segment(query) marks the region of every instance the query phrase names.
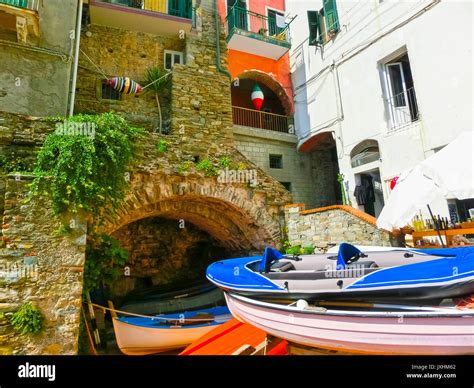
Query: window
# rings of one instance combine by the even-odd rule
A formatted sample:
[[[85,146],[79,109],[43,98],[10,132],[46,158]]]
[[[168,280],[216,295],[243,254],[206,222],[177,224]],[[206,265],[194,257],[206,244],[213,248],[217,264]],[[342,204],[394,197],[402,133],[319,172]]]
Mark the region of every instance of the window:
[[[269,157],[269,162],[270,168],[277,169],[282,169],[283,167],[282,155],[278,155],[270,154]]]
[[[177,63],[178,64],[182,64],[183,62],[183,54],[184,53],[176,51],[166,50],[164,52],[164,68],[167,70],[171,70],[172,66]]]
[[[268,35],[271,36],[276,36],[282,33],[286,28],[284,13],[275,10],[269,9],[267,10],[268,22]]]
[[[336,4],[336,0],[323,0],[323,8],[319,11],[308,11],[309,42],[309,45],[313,45],[315,46],[324,44],[334,37],[340,30],[339,22]]]
[[[102,99],[111,100],[116,100],[120,101],[121,99],[121,93],[113,88],[109,85],[108,86],[107,81],[104,80],[103,82],[102,80],[101,97]]]
[[[291,192],[291,188],[292,186],[291,182],[280,182],[285,188],[287,190]]]
[[[407,52],[393,60],[382,65],[384,88],[385,86],[386,104],[388,111],[390,129],[394,129],[417,120],[419,117],[416,96],[409,58]]]

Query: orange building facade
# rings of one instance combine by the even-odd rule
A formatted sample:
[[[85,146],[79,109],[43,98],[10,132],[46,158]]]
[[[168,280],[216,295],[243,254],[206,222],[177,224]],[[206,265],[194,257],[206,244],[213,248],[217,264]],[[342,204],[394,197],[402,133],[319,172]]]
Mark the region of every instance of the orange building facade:
[[[294,109],[289,57],[291,20],[285,12],[285,0],[217,0],[218,10],[227,33],[229,70],[233,78],[240,80],[252,80],[240,85],[241,93],[233,87],[233,104],[249,109],[253,109],[250,99],[251,87],[256,83],[262,86],[266,102],[263,106],[263,111],[292,117]],[[287,29],[283,26],[287,24]],[[280,105],[276,99],[280,100]]]

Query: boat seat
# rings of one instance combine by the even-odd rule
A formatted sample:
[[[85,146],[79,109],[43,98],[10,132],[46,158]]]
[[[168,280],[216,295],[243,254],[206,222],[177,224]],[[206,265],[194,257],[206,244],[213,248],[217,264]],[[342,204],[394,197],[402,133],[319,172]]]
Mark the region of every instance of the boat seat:
[[[295,270],[295,268],[293,264],[289,262],[284,262],[278,261],[273,264],[272,263],[271,270],[273,272],[286,272],[291,270]]]
[[[346,265],[346,269],[355,268],[365,268],[363,269],[370,268],[378,268],[379,266],[373,261],[356,261],[355,263],[349,264]]]

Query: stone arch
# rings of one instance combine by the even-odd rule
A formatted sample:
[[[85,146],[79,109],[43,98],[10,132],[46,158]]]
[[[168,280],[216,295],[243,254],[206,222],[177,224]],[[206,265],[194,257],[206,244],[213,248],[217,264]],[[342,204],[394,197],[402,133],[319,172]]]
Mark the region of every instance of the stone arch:
[[[133,180],[131,189],[122,206],[106,217],[105,231],[110,234],[130,223],[150,217],[159,217],[190,222],[210,235],[226,247],[233,250],[259,250],[280,240],[279,205],[268,205],[265,194],[251,190],[247,186],[239,184],[222,184],[211,178],[173,176],[161,174],[157,176],[137,174]]]
[[[350,153],[351,163],[353,167],[364,164],[374,161],[379,160],[380,156],[380,151],[378,141],[374,139],[365,139],[352,148]]]
[[[253,69],[244,72],[236,77],[240,80],[253,80],[260,83],[264,85],[268,88],[277,96],[281,103],[287,116],[291,116],[293,113],[293,106],[292,101],[290,97],[285,90],[285,89],[277,79],[271,74],[266,73],[259,70]]]

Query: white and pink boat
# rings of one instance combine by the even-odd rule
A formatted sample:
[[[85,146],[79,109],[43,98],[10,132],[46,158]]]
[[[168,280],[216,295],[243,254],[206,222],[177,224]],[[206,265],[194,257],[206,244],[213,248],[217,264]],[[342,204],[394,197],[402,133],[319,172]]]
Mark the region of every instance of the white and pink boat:
[[[474,354],[474,309],[459,309],[455,307],[431,307],[376,305],[371,309],[358,310],[353,308],[328,308],[311,306],[303,300],[287,304],[280,304],[250,298],[233,293],[225,293],[227,304],[233,316],[258,328],[274,336],[296,343],[313,347],[335,350],[346,353],[374,354],[423,355],[449,355]]]

